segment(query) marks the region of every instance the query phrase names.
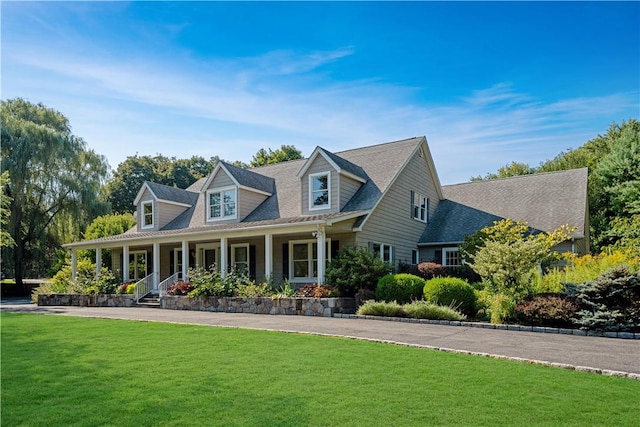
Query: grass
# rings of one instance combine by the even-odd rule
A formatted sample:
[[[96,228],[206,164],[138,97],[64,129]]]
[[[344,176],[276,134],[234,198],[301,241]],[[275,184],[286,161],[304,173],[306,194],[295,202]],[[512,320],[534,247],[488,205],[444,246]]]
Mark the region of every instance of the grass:
[[[638,425],[640,381],[564,370],[507,361],[384,344],[318,336],[200,326],[27,314],[1,313],[1,361],[2,425],[20,426],[169,425],[280,426],[417,426],[434,425],[539,426]]]

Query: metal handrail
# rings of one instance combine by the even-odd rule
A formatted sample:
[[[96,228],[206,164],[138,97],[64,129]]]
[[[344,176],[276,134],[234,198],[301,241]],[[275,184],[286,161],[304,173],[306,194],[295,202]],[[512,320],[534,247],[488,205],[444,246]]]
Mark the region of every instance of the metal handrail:
[[[138,302],[145,296],[150,293],[153,288],[155,273],[152,273],[147,276],[139,281],[135,284],[135,288],[136,302]]]
[[[159,296],[161,297],[167,295],[167,288],[172,285],[177,281],[181,280],[182,274],[181,272],[177,272],[163,281],[158,285]]]

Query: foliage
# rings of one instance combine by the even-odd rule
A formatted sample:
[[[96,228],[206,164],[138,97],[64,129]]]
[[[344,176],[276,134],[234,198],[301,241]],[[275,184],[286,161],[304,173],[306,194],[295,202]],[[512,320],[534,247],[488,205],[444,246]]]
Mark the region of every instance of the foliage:
[[[175,282],[171,285],[167,287],[167,294],[169,295],[176,296],[187,295],[194,290],[193,285],[189,282],[179,280]]]
[[[328,298],[333,296],[334,292],[332,288],[324,285],[314,284],[309,284],[303,286],[296,291],[296,296],[304,297],[321,298]]]
[[[587,329],[613,330],[620,331],[628,330],[633,331],[640,330],[640,272],[633,273],[628,266],[620,265],[604,273],[595,280],[579,288],[577,295],[581,302],[581,310],[575,315],[575,323]]]
[[[59,112],[41,104],[34,104],[19,98],[2,101],[0,106],[1,126],[1,169],[9,173],[10,181],[4,184],[3,193],[11,197],[9,221],[6,228],[16,245],[3,251],[3,265],[12,265],[17,283],[21,284],[25,274],[41,276],[47,273],[56,250],[62,242],[77,239],[81,231],[95,216],[104,212],[108,207],[98,200],[100,188],[107,175],[108,167],[106,159],[88,148],[84,140],[72,134],[70,125],[66,117]]]
[[[498,293],[499,294],[489,294],[490,298],[490,303],[488,311],[490,316],[490,321],[494,324],[502,324],[513,317],[516,304],[512,296],[510,296]]]
[[[122,214],[109,214],[96,217],[87,227],[84,233],[84,240],[91,240],[111,236],[118,235],[124,233],[136,224],[136,219],[132,214],[128,213]],[[78,257],[95,260],[95,250],[83,250],[78,252]],[[111,250],[102,250],[102,260],[105,265],[111,265]]]
[[[275,292],[274,297],[275,298],[284,298],[295,297],[296,295],[296,289],[292,286],[288,280],[285,280],[284,284]]]
[[[477,181],[495,179],[517,176],[532,174],[536,172],[536,168],[532,168],[532,167],[525,163],[519,163],[514,161],[509,164],[499,168],[497,173],[488,173],[483,177],[479,176],[471,178],[471,181]]]
[[[633,253],[638,258],[640,258],[640,214],[634,214],[629,217],[621,217],[613,218],[610,223],[611,228],[607,231],[607,238],[612,241],[614,241],[613,248]]]
[[[354,297],[355,299],[356,307],[358,307],[365,303],[366,301],[375,299],[375,291],[369,289],[361,288],[355,293]]]
[[[407,317],[401,305],[394,301],[390,302],[367,301],[357,309],[357,315],[385,316],[383,317]]]
[[[131,204],[145,181],[181,188],[186,188],[201,178],[209,175],[220,160],[216,155],[207,160],[200,156],[194,156],[189,159],[179,159],[158,154],[154,156],[128,156],[124,162],[120,163],[105,188],[106,198],[110,203],[113,213],[132,213],[136,208]]]
[[[375,289],[379,279],[392,271],[392,266],[379,258],[371,251],[363,247],[345,246],[339,253],[339,254],[328,263],[325,276],[326,282],[343,296],[353,296],[357,290],[362,288],[371,290]]]
[[[365,315],[391,317],[406,317],[423,319],[460,321],[465,319],[465,316],[460,313],[453,308],[439,305],[423,301],[416,300],[404,305],[399,304],[395,301],[387,302],[368,300],[356,310],[358,315]]]
[[[252,283],[249,278],[234,271],[229,271],[223,278],[213,265],[210,269],[198,268],[189,270],[189,277],[193,289],[189,292],[189,296],[201,296],[228,297],[236,295],[236,290],[240,287]]]
[[[121,285],[116,288],[116,293],[119,294],[135,294],[136,284],[137,283],[131,282],[129,283],[125,283]]]
[[[575,314],[580,308],[580,301],[576,298],[561,294],[549,293],[544,293],[528,298],[516,305],[514,309],[514,318],[519,323],[538,326],[559,327],[568,327],[572,325],[572,319]]]
[[[417,268],[419,272],[419,276],[426,280],[431,279],[435,277],[444,277],[447,275],[446,268],[440,264],[432,262],[425,262],[418,264]]]
[[[256,167],[284,162],[292,160],[302,159],[303,157],[301,151],[297,149],[292,145],[282,145],[279,149],[272,151],[269,147],[268,151],[262,148],[253,156],[249,164],[250,167]]]
[[[10,210],[10,206],[12,199],[9,195],[6,194],[6,188],[10,186],[9,171],[3,171],[0,175],[0,248],[12,247],[16,244],[11,235],[7,230],[7,225],[9,221]]]
[[[403,304],[415,300],[422,299],[422,291],[425,283],[424,279],[417,276],[405,273],[391,274],[384,276],[379,280],[375,291],[376,299],[389,302],[394,301]]]
[[[569,239],[574,230],[567,226],[562,226],[549,233],[529,234],[527,225],[523,222],[515,222],[508,219],[494,222],[494,226],[484,228],[468,239],[467,243],[476,242],[476,248],[465,246],[466,255],[472,262],[467,263],[487,282],[487,288],[491,293],[504,294],[516,300],[520,300],[532,294],[532,282],[536,267],[542,263],[553,259],[558,255],[551,252],[551,248],[561,242]]]
[[[565,267],[549,269],[545,275],[537,274],[533,289],[538,293],[549,292],[561,292],[566,284],[580,284],[595,280],[598,276],[614,267],[624,264],[634,271],[640,271],[640,257],[628,249],[623,250],[611,250],[595,255],[588,255],[580,256],[576,254],[570,253],[563,254],[563,259],[566,263]]]
[[[96,272],[96,265],[87,259],[79,259],[77,264],[76,279],[72,280],[72,272],[71,265],[67,264],[57,273],[53,277],[50,282],[42,285],[35,289],[32,295],[32,301],[37,302],[37,294],[53,293],[76,294],[110,294],[119,293],[118,281],[108,269],[103,267],[98,275]]]
[[[274,290],[270,283],[264,282],[265,283],[256,284],[254,281],[242,286],[238,286],[236,290],[236,295],[240,297],[270,297],[274,295]]]
[[[440,305],[452,307],[468,315],[475,314],[476,295],[472,286],[468,284],[465,280],[451,277],[445,278],[435,278],[428,280],[424,286],[423,292],[425,300]]]

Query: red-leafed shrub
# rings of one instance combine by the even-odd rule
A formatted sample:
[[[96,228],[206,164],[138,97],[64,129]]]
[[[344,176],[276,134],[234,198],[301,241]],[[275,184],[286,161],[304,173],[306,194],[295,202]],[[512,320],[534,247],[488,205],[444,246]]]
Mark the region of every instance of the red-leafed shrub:
[[[417,265],[420,277],[426,280],[429,280],[435,277],[443,277],[447,276],[447,272],[446,268],[441,265],[437,263],[431,262],[424,262]]]
[[[547,293],[543,293],[534,296],[523,301],[517,305],[514,310],[514,316],[517,322],[529,325],[539,326],[560,327],[567,327],[572,326],[572,318],[580,308],[580,303],[578,298],[569,296],[563,294]]]
[[[309,284],[303,286],[296,291],[296,296],[302,297],[325,298],[330,297],[333,292],[332,288],[328,286],[313,284]]]
[[[194,288],[190,282],[177,281],[172,285],[167,288],[167,295],[186,295],[194,289]]]

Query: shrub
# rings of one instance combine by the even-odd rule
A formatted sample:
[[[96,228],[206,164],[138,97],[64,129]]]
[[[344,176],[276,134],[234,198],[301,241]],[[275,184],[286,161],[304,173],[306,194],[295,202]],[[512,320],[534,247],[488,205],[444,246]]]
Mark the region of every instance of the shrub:
[[[419,264],[418,264],[417,268],[419,273],[419,276],[426,280],[429,280],[436,277],[443,277],[447,276],[447,269],[440,264],[432,262],[424,262]]]
[[[274,291],[272,287],[269,283],[263,282],[265,283],[257,284],[252,282],[252,283],[247,284],[236,288],[236,295],[243,297],[269,297],[273,295]]]
[[[364,304],[366,301],[375,299],[375,292],[369,289],[361,288],[356,292],[355,297],[356,306],[360,306]]]
[[[309,284],[299,288],[296,292],[296,296],[305,297],[322,298],[326,298],[331,297],[334,293],[332,288],[328,286],[315,284]]]
[[[536,295],[525,300],[516,305],[514,311],[514,317],[517,322],[530,325],[556,327],[567,327],[572,325],[572,318],[579,309],[581,304],[577,298],[561,294],[550,293]]]
[[[414,301],[403,306],[402,307],[407,316],[407,317],[425,319],[459,321],[466,319],[464,315],[450,307],[438,305],[424,301]]]
[[[489,310],[491,323],[496,324],[501,324],[512,318],[516,304],[512,296],[508,296],[503,294],[490,294],[490,305]]]
[[[406,315],[402,308],[402,306],[396,302],[377,302],[371,300],[366,302],[358,308],[357,313],[359,315],[386,316],[384,317],[406,317]]]
[[[129,283],[126,289],[126,293],[129,294],[135,294],[136,284],[134,283]]]
[[[633,331],[640,330],[640,273],[633,273],[629,267],[623,265],[613,268],[604,273],[595,280],[579,288],[577,295],[581,302],[581,310],[577,312],[574,318],[575,323],[587,329],[613,330],[620,331]]]
[[[325,277],[327,284],[333,287],[341,296],[354,296],[357,290],[362,288],[374,290],[380,278],[392,271],[392,266],[379,258],[366,248],[347,246],[339,252],[339,254],[328,263]]]
[[[427,301],[441,305],[453,307],[468,315],[475,314],[476,295],[472,286],[468,284],[465,280],[451,277],[445,278],[435,278],[427,281],[424,287],[424,297]]]
[[[376,299],[384,301],[396,301],[401,304],[409,302],[416,299],[422,299],[422,293],[425,282],[423,279],[417,276],[405,273],[394,274],[396,275],[391,274],[384,276],[379,280],[375,291]]]
[[[170,285],[167,289],[167,294],[176,296],[181,295],[186,295],[194,289],[192,284],[189,282],[181,281],[177,281]]]

